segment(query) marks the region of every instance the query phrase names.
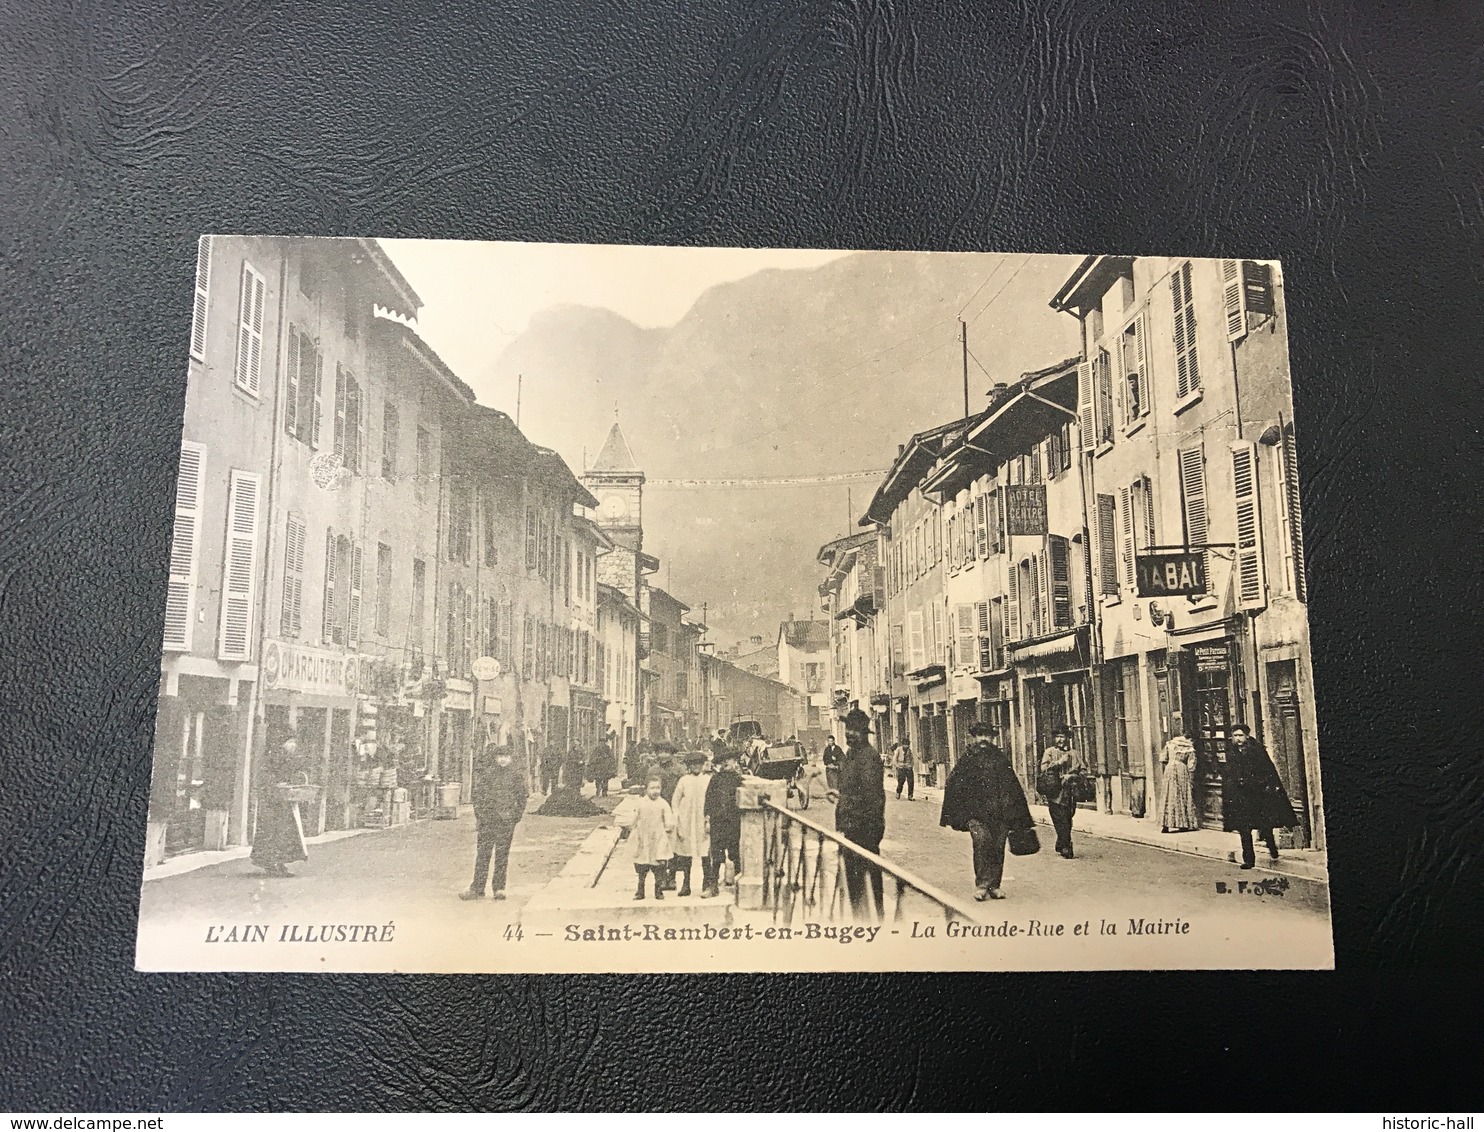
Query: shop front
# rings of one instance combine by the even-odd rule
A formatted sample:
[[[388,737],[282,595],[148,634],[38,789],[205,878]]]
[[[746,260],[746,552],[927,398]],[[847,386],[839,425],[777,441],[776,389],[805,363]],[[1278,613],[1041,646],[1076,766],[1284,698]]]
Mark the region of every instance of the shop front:
[[[1111,804],[1108,785],[1109,769],[1096,738],[1096,729],[1093,716],[1089,656],[1089,629],[1085,624],[1058,634],[1009,648],[1009,661],[1019,681],[1020,739],[1013,757],[1018,772],[1028,784],[1034,785],[1042,751],[1053,745],[1053,735],[1059,727],[1069,731],[1073,748],[1078,751],[1093,774],[1083,780],[1083,791],[1078,798],[1079,805],[1090,808]],[[1104,796],[1099,799],[1099,784]]]
[[[910,740],[914,746],[919,764],[923,766],[926,785],[943,785],[951,758],[949,684],[946,668],[940,664],[933,664],[906,674],[912,689],[910,696],[912,722]]]
[[[1166,680],[1172,697],[1178,697],[1183,723],[1196,748],[1196,765],[1193,781],[1195,799],[1203,827],[1221,830],[1223,822],[1223,779],[1230,728],[1237,722],[1250,724],[1244,706],[1244,681],[1239,649],[1241,637],[1226,625],[1195,640],[1172,634],[1172,648],[1168,651]]]
[[[174,694],[161,695],[157,717],[151,812],[151,861],[182,852],[226,848],[230,838],[242,842],[242,832],[229,829],[237,782],[247,747],[249,720],[246,704],[251,695],[251,684],[220,678],[182,674],[174,678]]]
[[[361,690],[359,657],[341,652],[271,639],[264,644],[262,671],[263,757],[257,760],[256,797],[280,783],[312,787],[318,801],[300,806],[306,834],[312,836],[330,829],[347,828],[351,820],[355,770],[358,760],[354,731]],[[283,750],[283,743],[290,738],[297,740],[297,751],[291,759]]]
[[[450,678],[446,681],[440,716],[438,773],[444,783],[459,782],[461,787],[461,801],[470,802],[473,777],[473,751],[474,741],[473,714],[475,703],[473,682],[464,679]]]

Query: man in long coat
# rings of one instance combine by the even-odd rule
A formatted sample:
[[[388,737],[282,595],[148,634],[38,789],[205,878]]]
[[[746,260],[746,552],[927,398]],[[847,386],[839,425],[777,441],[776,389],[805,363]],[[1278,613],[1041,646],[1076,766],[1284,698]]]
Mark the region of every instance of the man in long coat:
[[[1005,898],[1001,888],[1007,837],[1012,830],[1030,828],[1033,823],[1024,791],[1005,753],[993,741],[996,733],[993,723],[979,720],[970,726],[970,746],[956,764],[945,785],[940,825],[970,833],[977,900]]]
[[[1295,824],[1294,812],[1279,775],[1263,744],[1253,736],[1245,724],[1235,724],[1230,729],[1223,783],[1223,822],[1226,832],[1238,832],[1242,854],[1241,869],[1251,869],[1256,865],[1252,831],[1257,830],[1267,846],[1270,859],[1277,860],[1279,856],[1274,837],[1274,828],[1289,828]]]
[[[706,830],[705,802],[711,776],[702,772],[708,755],[701,750],[686,753],[684,760],[687,772],[678,780],[672,800],[676,826],[673,840],[674,858],[674,872],[682,878],[677,896],[683,897],[691,895],[691,873],[693,860],[701,858],[703,889],[712,887],[709,839]]]
[[[1073,839],[1073,821],[1077,807],[1077,783],[1086,770],[1086,765],[1072,744],[1069,729],[1057,726],[1053,732],[1053,744],[1042,753],[1039,763],[1039,777],[1047,803],[1048,811],[1056,836],[1055,848],[1059,855],[1067,859],[1074,858]]]
[[[609,740],[605,738],[596,745],[589,756],[587,764],[587,777],[591,778],[595,785],[595,797],[607,796],[610,781],[616,770],[615,760],[612,747]]]
[[[841,761],[838,789],[828,792],[836,800],[835,823],[837,831],[862,848],[878,854],[884,831],[885,794],[882,759],[869,742],[870,721],[865,712],[857,708],[850,711],[844,722],[848,747]],[[883,880],[879,869],[853,853],[845,852],[843,862],[853,910],[859,917],[870,917],[872,908],[866,889],[874,896],[874,910],[878,916],[882,909]]]
[[[740,863],[740,845],[741,815],[737,802],[737,792],[743,781],[738,771],[738,754],[728,748],[720,757],[720,768],[710,778],[705,792],[704,809],[710,847],[708,884],[703,887],[702,898],[718,896],[718,883],[722,865],[729,854],[735,869]]]
[[[516,826],[525,813],[528,795],[524,774],[516,767],[509,747],[490,744],[484,748],[482,759],[476,767],[471,793],[478,829],[474,877],[468,890],[459,895],[465,900],[482,899],[487,883],[492,882],[494,900],[504,900],[509,852]]]

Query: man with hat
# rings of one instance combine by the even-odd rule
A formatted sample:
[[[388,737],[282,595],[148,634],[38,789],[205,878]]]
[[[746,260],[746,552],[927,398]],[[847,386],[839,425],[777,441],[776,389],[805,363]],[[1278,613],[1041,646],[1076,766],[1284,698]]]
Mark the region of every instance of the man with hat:
[[[681,877],[678,897],[691,896],[691,872],[693,860],[699,856],[702,863],[703,889],[714,887],[710,866],[710,846],[706,826],[705,802],[711,776],[703,772],[708,757],[705,751],[689,751],[682,757],[687,771],[676,783],[672,800],[675,823],[671,875]]]
[[[1072,825],[1077,803],[1077,786],[1086,769],[1080,755],[1072,746],[1070,731],[1063,725],[1053,729],[1053,745],[1043,752],[1039,764],[1038,787],[1046,799],[1049,815],[1056,834],[1056,852],[1067,859],[1073,859]]]
[[[945,785],[940,825],[970,833],[977,900],[1004,899],[1001,889],[1007,838],[1012,830],[1031,828],[1033,824],[1025,794],[1005,753],[993,742],[996,732],[993,723],[978,720],[969,727],[970,745],[951,772]]]
[[[870,718],[859,708],[851,710],[844,720],[847,748],[841,760],[837,790],[827,791],[827,797],[836,802],[835,821],[837,831],[862,848],[878,854],[884,831],[885,794],[881,756],[870,744]],[[853,909],[858,916],[870,916],[873,907],[867,896],[867,885],[874,896],[874,910],[879,916],[882,906],[883,883],[880,870],[854,854],[847,853],[843,856],[846,879]]]

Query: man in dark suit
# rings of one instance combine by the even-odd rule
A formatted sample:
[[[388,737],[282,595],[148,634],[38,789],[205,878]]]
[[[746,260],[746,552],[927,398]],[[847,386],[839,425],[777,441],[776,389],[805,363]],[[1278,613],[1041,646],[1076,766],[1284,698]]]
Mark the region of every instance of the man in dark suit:
[[[493,899],[504,900],[509,852],[516,826],[524,815],[528,797],[525,777],[514,764],[510,748],[491,744],[485,747],[475,773],[471,797],[478,825],[478,834],[474,876],[469,889],[459,895],[462,900],[482,899],[488,882],[493,882]],[[489,876],[493,857],[493,877]]]

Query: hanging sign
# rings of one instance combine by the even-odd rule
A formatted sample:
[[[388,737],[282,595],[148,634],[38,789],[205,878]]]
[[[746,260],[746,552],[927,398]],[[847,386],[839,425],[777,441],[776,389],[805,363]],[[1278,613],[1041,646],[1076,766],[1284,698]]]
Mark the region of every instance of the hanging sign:
[[[1198,672],[1225,672],[1229,664],[1229,650],[1226,642],[1217,644],[1197,644],[1192,647]]]
[[[1046,488],[1044,484],[1031,484],[1008,485],[1004,488],[1007,514],[1007,534],[1012,535],[1043,536],[1048,533]]]
[[[1136,554],[1137,597],[1198,596],[1208,592],[1204,552],[1177,552]]]
[[[497,659],[486,656],[481,656],[472,661],[472,673],[476,679],[483,681],[491,681],[499,678],[501,671],[501,665]]]

